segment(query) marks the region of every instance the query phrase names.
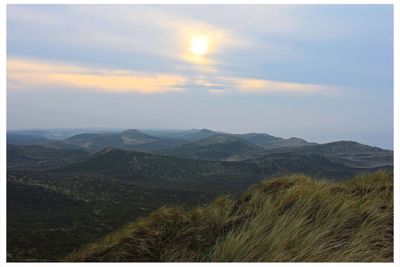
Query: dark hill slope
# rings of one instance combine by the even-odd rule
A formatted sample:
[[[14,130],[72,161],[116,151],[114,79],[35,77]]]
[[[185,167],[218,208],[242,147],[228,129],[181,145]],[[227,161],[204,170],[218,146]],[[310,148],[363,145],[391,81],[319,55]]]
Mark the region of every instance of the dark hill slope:
[[[244,159],[250,157],[255,153],[262,150],[262,148],[246,141],[234,135],[228,134],[218,134],[193,142],[182,145],[178,147],[162,151],[161,153],[168,155],[185,158],[190,158],[208,160],[218,160],[231,161]]]
[[[149,135],[143,133],[137,130],[128,130],[118,133],[107,133],[85,134],[78,134],[64,140],[62,141],[67,144],[78,145],[84,148],[93,151],[97,151],[109,147],[142,151],[148,151],[162,149],[181,144],[184,141],[175,139],[165,139],[153,137]]]
[[[317,145],[304,147],[305,148],[294,148],[294,150],[301,150],[310,153],[336,154],[341,154],[350,153],[354,154],[363,153],[368,153],[381,152],[386,150],[376,147],[374,147],[352,141],[339,141],[333,142]]]
[[[132,179],[139,179],[155,181],[154,179],[160,179],[168,181],[193,182],[204,184],[208,182],[216,183],[222,185],[228,183],[231,185],[236,184],[249,184],[249,182],[254,182],[254,178],[275,176],[290,173],[300,173],[323,178],[339,179],[350,177],[357,173],[372,171],[374,168],[355,168],[332,160],[328,157],[320,154],[299,154],[291,152],[285,152],[277,151],[254,159],[250,159],[242,161],[213,161],[184,158],[111,148],[107,148],[82,161],[76,162],[57,169],[52,170],[51,173],[95,173],[105,175],[110,175]]]
[[[175,135],[175,138],[182,139],[190,141],[198,140],[206,138],[215,135],[220,134],[222,133],[214,131],[207,129],[193,129],[185,131]]]
[[[59,149],[51,148],[40,145],[19,145],[7,144],[7,167],[11,169],[22,169],[26,170],[35,169],[42,169],[58,167],[64,165],[69,164],[76,161],[82,160],[89,157],[90,153],[81,149]]]
[[[256,145],[264,146],[264,145],[269,143],[272,142],[283,140],[283,138],[272,136],[268,134],[262,133],[249,133],[245,134],[238,134],[234,135],[237,136],[241,138],[246,141]]]
[[[189,210],[163,207],[149,216],[132,223],[98,241],[84,247],[66,257],[65,261],[121,262],[196,262],[201,261],[238,262],[393,262],[393,175],[386,173],[376,173],[355,178],[345,182],[332,182],[320,181],[301,176],[291,176],[265,180],[252,187],[237,200],[226,197],[219,197],[211,204]]]
[[[266,149],[272,149],[282,147],[301,147],[311,145],[316,145],[316,143],[311,143],[304,140],[304,139],[293,137],[286,139],[269,135],[264,133],[250,133],[246,134],[239,134],[235,135],[251,143],[262,147]]]
[[[265,175],[269,173],[280,174],[299,173],[311,175],[318,177],[333,177],[340,178],[352,176],[361,170],[333,161],[327,157],[319,154],[299,154],[287,152],[276,152],[254,159],[247,160],[246,162],[256,163],[261,169],[263,174]]]
[[[17,133],[9,132],[7,134],[7,143],[13,144],[24,145],[42,145],[47,143],[51,140],[39,135],[33,135]]]
[[[307,155],[318,154],[329,158],[329,159],[338,163],[346,165],[350,167],[365,168],[388,167],[393,166],[393,151],[383,149],[362,144],[352,141],[339,141],[330,143],[300,147],[288,147],[275,149],[269,152],[284,151],[290,153],[307,156]]]
[[[239,183],[243,183],[247,184],[252,181],[251,177],[258,177],[260,172],[259,168],[255,163],[237,162],[203,161],[199,160],[178,158],[167,156],[141,152],[124,150],[112,148],[106,148],[90,157],[89,159],[66,166],[52,171],[55,173],[96,173],[104,175],[110,175],[132,179],[142,179],[151,178],[150,182],[155,182],[155,179],[161,179],[169,181],[192,182],[203,184],[207,182],[223,184],[229,182],[231,186]]]

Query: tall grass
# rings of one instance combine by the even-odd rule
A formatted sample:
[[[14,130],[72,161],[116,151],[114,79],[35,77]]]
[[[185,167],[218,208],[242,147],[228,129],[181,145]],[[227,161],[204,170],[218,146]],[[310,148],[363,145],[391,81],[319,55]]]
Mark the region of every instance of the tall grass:
[[[178,207],[163,207],[149,216],[131,224],[97,242],[88,245],[68,256],[65,261],[216,261],[274,262],[278,261],[307,262],[384,262],[393,261],[393,174],[378,172],[373,174],[360,176],[346,182],[336,182],[316,180],[306,176],[295,175],[264,180],[250,188],[237,200],[227,197],[219,197],[211,204],[186,211]]]

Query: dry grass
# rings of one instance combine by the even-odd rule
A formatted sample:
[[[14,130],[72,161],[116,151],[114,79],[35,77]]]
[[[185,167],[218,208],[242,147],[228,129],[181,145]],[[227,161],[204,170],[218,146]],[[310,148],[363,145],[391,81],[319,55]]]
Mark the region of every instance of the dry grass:
[[[163,207],[149,216],[110,234],[100,241],[86,246],[68,256],[65,261],[147,261],[186,262],[190,261],[263,262],[289,261],[294,262],[393,262],[393,174],[378,172],[373,174],[360,176],[345,182],[318,181],[308,177],[296,175],[265,180],[251,187],[236,201],[228,197],[219,197],[213,203],[187,211],[176,207]]]

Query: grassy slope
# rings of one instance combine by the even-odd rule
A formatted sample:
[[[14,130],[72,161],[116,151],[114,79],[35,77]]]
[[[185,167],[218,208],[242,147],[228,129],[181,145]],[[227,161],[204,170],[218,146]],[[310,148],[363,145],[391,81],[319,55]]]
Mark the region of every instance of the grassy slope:
[[[373,174],[360,176],[345,182],[336,182],[320,181],[304,176],[289,176],[265,180],[253,186],[236,201],[228,197],[220,197],[208,205],[189,210],[184,210],[178,207],[163,207],[149,216],[130,224],[99,241],[86,246],[66,257],[64,261],[334,261],[338,262],[349,261],[393,261],[393,174],[379,172]]]

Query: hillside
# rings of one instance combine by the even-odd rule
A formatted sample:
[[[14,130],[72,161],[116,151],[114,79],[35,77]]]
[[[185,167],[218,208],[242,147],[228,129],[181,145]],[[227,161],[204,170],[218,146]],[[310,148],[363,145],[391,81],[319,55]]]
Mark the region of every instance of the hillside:
[[[143,261],[164,262],[211,261],[228,262],[393,262],[393,175],[381,172],[357,177],[343,182],[332,182],[317,180],[307,177],[295,175],[265,180],[251,187],[236,200],[229,197],[220,197],[210,204],[188,210],[177,207],[163,207],[149,216],[127,225],[121,229],[68,255],[64,261],[102,261],[113,262],[124,261],[139,262]]]
[[[207,129],[201,129],[179,130],[150,130],[146,129],[148,130],[143,130],[141,131],[149,135],[160,138],[167,138],[183,140],[191,142],[192,141],[194,141],[206,138],[212,136],[212,135],[221,134],[221,132],[214,131]]]
[[[308,142],[303,139],[295,137],[293,137],[286,139],[279,137],[272,136],[268,134],[262,133],[249,133],[247,134],[239,134],[235,135],[251,143],[262,147],[266,149],[271,149],[283,147],[300,147],[312,145],[317,145],[317,143],[312,143]]]
[[[62,141],[63,143],[71,145],[77,145],[88,150],[93,151],[97,151],[109,147],[142,151],[148,151],[162,149],[177,145],[183,143],[183,141],[175,139],[169,139],[157,138],[143,133],[137,130],[134,129],[130,130],[126,130],[122,132],[114,133],[92,133],[78,134],[68,138]]]
[[[39,135],[29,134],[23,134],[19,133],[7,132],[7,143],[13,144],[24,145],[32,145],[45,144],[49,142],[51,140]]]
[[[229,162],[209,161],[181,158],[142,152],[124,150],[112,148],[106,148],[96,153],[87,159],[53,170],[49,170],[49,174],[80,173],[108,175],[133,180],[138,180],[155,185],[160,180],[171,182],[178,182],[183,185],[189,182],[194,182],[199,186],[206,186],[207,183],[220,184],[224,184],[230,188],[238,184],[247,184],[251,181],[260,177],[260,169],[256,164],[249,162]]]
[[[22,169],[26,170],[35,169],[42,169],[58,167],[77,161],[82,160],[89,157],[90,153],[81,149],[59,149],[51,148],[40,145],[19,145],[7,144],[7,167],[10,169]]]
[[[248,142],[234,135],[228,134],[217,134],[200,140],[184,144],[180,146],[162,151],[160,153],[183,158],[190,158],[208,160],[222,160],[229,161],[245,159],[252,156],[255,153],[262,150],[262,148]]]
[[[393,166],[393,151],[358,143],[353,141],[339,141],[322,144],[298,147],[283,147],[271,150],[269,153],[280,152],[292,153],[304,156],[315,154],[318,154],[329,158],[329,159],[338,163],[344,164],[350,167],[363,168],[368,168],[389,166]]]
[[[354,141],[335,141],[337,142],[332,142],[318,145],[310,146],[299,148],[292,148],[294,149],[301,150],[305,152],[314,153],[334,154],[357,153],[371,153],[385,151],[385,150],[380,148],[366,145],[358,143]]]

